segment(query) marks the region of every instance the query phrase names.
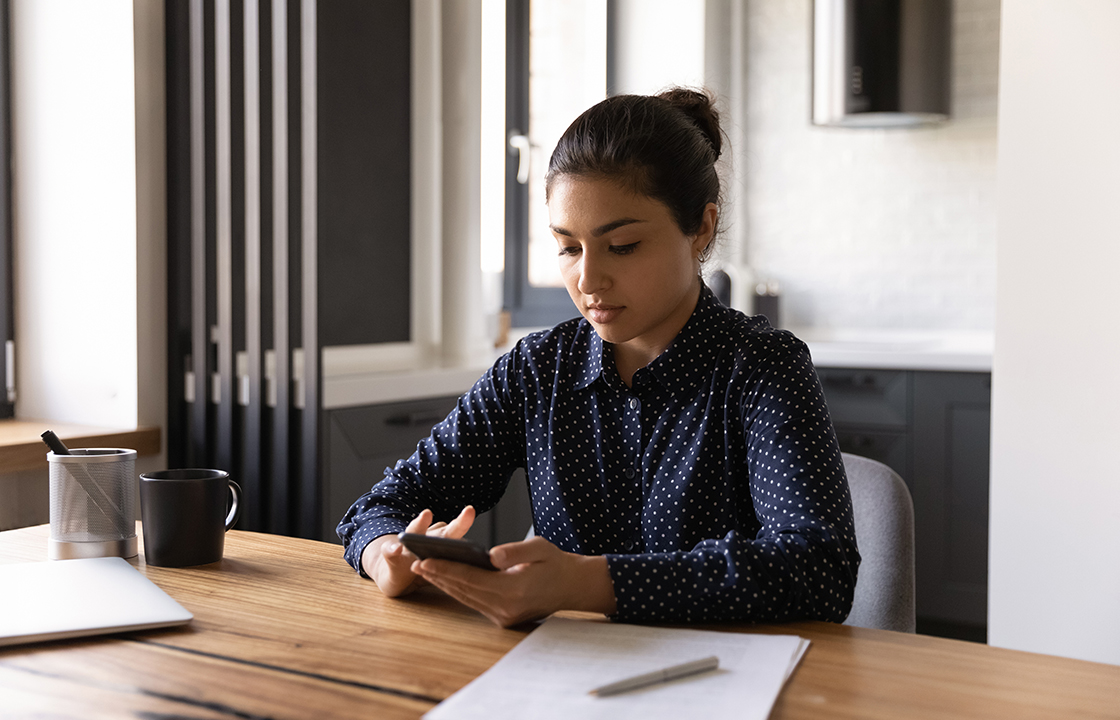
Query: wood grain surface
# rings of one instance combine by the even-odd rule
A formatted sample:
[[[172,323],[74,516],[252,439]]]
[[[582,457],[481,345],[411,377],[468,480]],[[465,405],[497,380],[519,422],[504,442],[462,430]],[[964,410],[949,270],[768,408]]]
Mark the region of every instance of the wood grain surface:
[[[484,672],[532,628],[501,629],[437,592],[428,590],[398,601],[383,597],[372,582],[358,577],[342,560],[339,545],[231,530],[222,562],[191,568],[147,567],[142,556],[131,562],[196,616],[185,628],[9,648],[0,653],[0,690],[4,713],[58,717],[270,717],[283,718],[416,717]],[[777,626],[712,626],[727,631],[801,634],[813,643],[778,701],[772,718],[1120,717],[1120,667],[988,647],[952,640],[811,622]],[[45,561],[48,526],[0,532],[0,562]],[[588,621],[605,621],[601,616],[580,615]]]
[[[159,454],[161,441],[160,428],[152,427],[129,429],[114,429],[45,421],[4,419],[0,421],[0,468],[7,472],[48,468],[47,454],[48,449],[40,437],[49,428],[70,448],[108,447],[134,449],[139,456]]]

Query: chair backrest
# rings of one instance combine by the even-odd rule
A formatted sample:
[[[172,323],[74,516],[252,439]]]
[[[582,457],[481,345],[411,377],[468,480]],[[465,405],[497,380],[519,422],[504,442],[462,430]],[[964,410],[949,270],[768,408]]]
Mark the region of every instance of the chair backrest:
[[[862,560],[859,568],[852,611],[846,621],[846,625],[910,632],[915,632],[914,518],[911,496],[903,480],[887,466],[877,461],[845,453],[843,460],[851,492],[857,541]]]

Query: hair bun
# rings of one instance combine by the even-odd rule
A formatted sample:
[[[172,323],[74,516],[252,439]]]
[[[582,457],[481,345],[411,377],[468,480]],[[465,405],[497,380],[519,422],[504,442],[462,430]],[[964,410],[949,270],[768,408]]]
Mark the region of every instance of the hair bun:
[[[675,87],[660,93],[657,97],[661,98],[685,113],[698,127],[711,145],[718,160],[721,152],[722,140],[719,112],[715,109],[715,98],[706,91],[702,91],[689,88]]]

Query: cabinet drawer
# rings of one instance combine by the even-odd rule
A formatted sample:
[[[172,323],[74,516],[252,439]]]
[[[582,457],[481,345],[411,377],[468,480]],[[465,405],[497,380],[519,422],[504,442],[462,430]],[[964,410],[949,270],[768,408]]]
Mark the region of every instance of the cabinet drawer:
[[[397,459],[406,458],[412,454],[418,441],[429,434],[432,427],[442,421],[455,406],[458,396],[417,400],[341,409],[331,411],[330,416],[336,428],[344,435],[355,455],[361,458],[371,458],[384,455],[396,455]]]
[[[910,396],[908,372],[903,371],[881,370],[825,369],[818,368],[817,372],[821,382],[832,421],[835,425],[850,424],[904,428],[908,425]]]
[[[430,433],[432,426],[440,422],[457,402],[457,397],[446,397],[332,410],[325,412],[326,446],[325,481],[322,488],[322,539],[338,543],[334,528],[354,501],[384,477],[384,468],[394,466],[398,460],[410,457],[419,441]],[[489,539],[490,523],[488,519],[479,525],[480,540]]]

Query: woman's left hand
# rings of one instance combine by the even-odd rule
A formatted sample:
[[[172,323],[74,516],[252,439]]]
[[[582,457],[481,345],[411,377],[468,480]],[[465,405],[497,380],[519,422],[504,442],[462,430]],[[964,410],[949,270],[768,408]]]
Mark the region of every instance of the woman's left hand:
[[[582,610],[609,614],[615,611],[614,592],[605,557],[579,555],[563,551],[542,538],[535,537],[528,540],[497,546],[490,551],[491,562],[499,568],[498,572],[484,570],[453,561],[430,559],[414,562],[412,571],[464,604],[477,610],[499,626],[507,627],[549,615],[558,610]]]

